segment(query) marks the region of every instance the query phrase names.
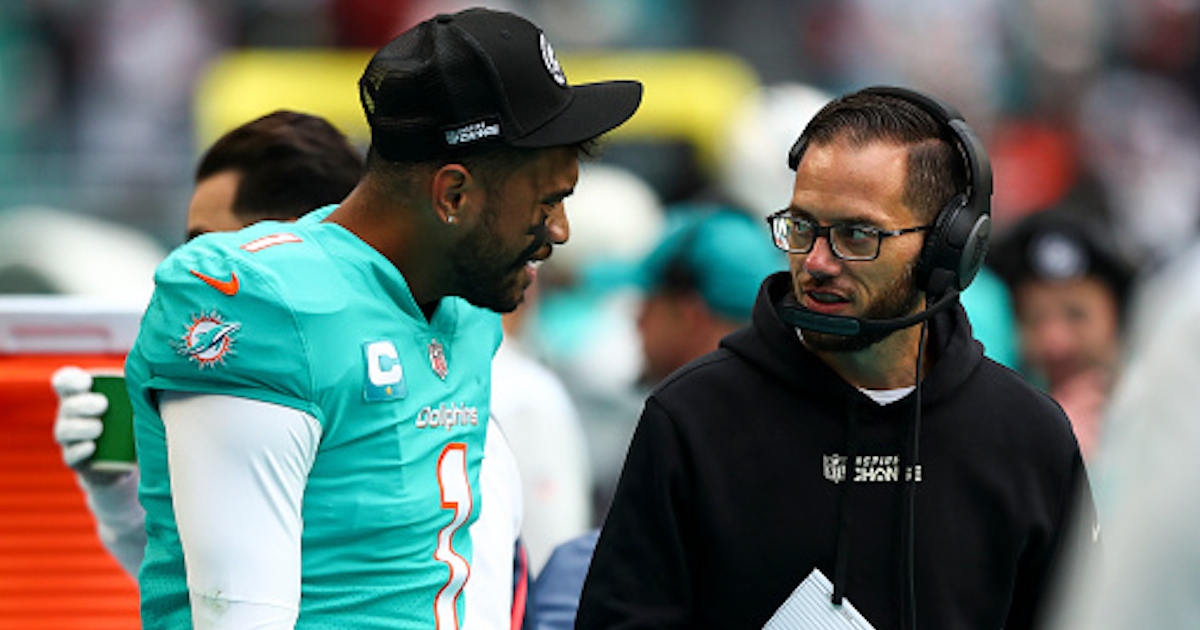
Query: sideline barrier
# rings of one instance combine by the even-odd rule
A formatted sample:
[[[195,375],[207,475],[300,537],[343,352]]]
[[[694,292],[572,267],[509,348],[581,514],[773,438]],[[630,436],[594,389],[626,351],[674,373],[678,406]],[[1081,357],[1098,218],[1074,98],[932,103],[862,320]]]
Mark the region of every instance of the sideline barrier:
[[[0,297],[0,630],[131,630],[139,628],[137,585],[104,549],[97,536],[95,525],[73,473],[64,465],[52,432],[57,401],[49,379],[60,366],[71,364],[86,368],[120,368],[136,333],[143,306],[112,304],[89,299],[57,297]]]

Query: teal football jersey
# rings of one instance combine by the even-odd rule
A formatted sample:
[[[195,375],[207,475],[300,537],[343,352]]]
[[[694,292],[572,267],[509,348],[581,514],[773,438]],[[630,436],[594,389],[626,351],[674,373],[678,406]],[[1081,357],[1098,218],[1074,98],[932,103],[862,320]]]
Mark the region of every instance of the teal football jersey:
[[[156,288],[125,369],[135,408],[135,429],[148,543],[139,577],[144,628],[191,628],[183,559],[171,501],[164,428],[156,403],[158,391],[178,391],[231,395],[288,406],[310,414],[322,424],[322,435],[304,494],[301,598],[298,628],[446,628],[462,617],[461,593],[472,551],[468,528],[479,512],[479,472],[489,408],[490,363],[501,337],[499,316],[455,298],[443,299],[430,322],[422,315],[403,277],[387,259],[339,225],[321,221],[333,208],[324,208],[294,223],[262,222],[238,232],[202,236],[172,253],[155,272]]]

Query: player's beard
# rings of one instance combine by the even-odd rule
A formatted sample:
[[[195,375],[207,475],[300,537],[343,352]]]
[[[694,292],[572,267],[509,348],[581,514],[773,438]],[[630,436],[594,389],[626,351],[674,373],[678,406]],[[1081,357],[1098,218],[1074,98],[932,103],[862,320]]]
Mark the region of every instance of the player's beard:
[[[908,264],[900,277],[884,290],[880,297],[870,304],[859,317],[865,319],[888,319],[904,317],[915,312],[921,302],[922,292],[916,288],[914,281],[915,264]],[[855,352],[863,350],[886,338],[894,331],[890,331],[852,336],[845,336],[802,329],[804,343],[810,350],[825,352]]]
[[[460,289],[458,294],[472,304],[501,313],[511,312],[521,304],[529,280],[524,266],[536,252],[544,247],[548,238],[544,228],[533,234],[533,241],[520,251],[515,253],[504,248],[503,240],[497,233],[498,206],[489,205],[483,209],[480,224],[457,245],[459,252],[453,259],[453,267]]]

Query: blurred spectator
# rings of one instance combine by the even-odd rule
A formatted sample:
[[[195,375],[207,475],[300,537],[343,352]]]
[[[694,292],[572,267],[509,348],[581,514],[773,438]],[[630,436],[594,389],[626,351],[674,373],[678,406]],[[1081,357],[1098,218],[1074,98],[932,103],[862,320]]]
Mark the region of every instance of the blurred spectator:
[[[24,2],[8,2],[0,10],[0,156],[23,149],[26,139],[35,135],[36,126],[56,78],[51,71],[51,62],[44,51],[44,35],[38,31],[35,17]]]
[[[544,569],[535,581],[531,593],[525,628],[529,630],[573,630],[574,623],[584,582],[599,535],[599,530],[595,529],[562,544],[555,549]]]
[[[1197,338],[1200,328],[1200,237],[1194,236],[1189,246],[1162,266],[1140,273],[1133,284],[1127,318],[1126,349],[1121,380],[1113,394],[1106,416],[1107,427],[1099,452],[1095,483],[1097,504],[1102,514],[1124,519],[1130,503],[1143,500],[1137,497],[1153,474],[1177,476],[1191,473],[1173,470],[1175,463],[1158,459],[1171,456],[1182,462],[1187,461],[1186,450],[1200,444],[1191,389],[1200,381],[1200,353]],[[1174,497],[1178,489],[1171,489],[1168,495]],[[1186,493],[1178,496],[1186,503]]]
[[[1016,369],[1019,362],[1018,332],[1011,293],[1005,282],[991,269],[985,265],[979,271],[971,284],[960,296],[960,300],[967,314],[974,336],[983,345],[986,356],[1009,368]]]
[[[1107,226],[1095,216],[1072,211],[1068,205],[1030,215],[995,244],[990,255],[991,264],[1011,287],[1020,336],[1022,370],[1056,399],[1069,416],[1084,457],[1091,459],[1101,433],[1105,405],[1117,377],[1122,345],[1123,318],[1135,269],[1120,253]]]
[[[166,242],[178,242],[178,214],[161,212],[161,208],[186,203],[190,165],[195,157],[191,129],[192,99],[196,82],[207,63],[230,44],[232,27],[225,10],[229,3],[192,0],[99,0],[43,0],[7,4],[0,14],[12,13],[8,5],[25,8],[21,72],[3,72],[4,80],[27,78],[20,89],[25,104],[14,118],[0,122],[22,126],[23,139],[16,154],[6,155],[0,192],[5,200],[77,208],[82,212],[134,226]]]
[[[832,35],[828,36],[826,53],[836,69],[827,86],[835,92],[871,84],[901,84],[928,91],[950,102],[955,102],[984,140],[988,137],[1001,103],[1007,65],[1003,11],[1006,3],[999,0],[921,0],[899,3],[888,0],[851,0],[831,4],[837,16],[831,20]]]
[[[1200,4],[1191,0],[1126,0],[1115,3],[1112,24],[1120,58],[1140,71],[1172,81],[1190,93],[1194,99],[1200,96]]]
[[[1195,523],[1200,517],[1200,499],[1191,462],[1200,446],[1200,423],[1196,422],[1193,390],[1200,379],[1200,246],[1196,230],[1200,193],[1194,174],[1200,166],[1200,133],[1198,129],[1200,6],[1194,2],[1148,0],[1118,2],[1117,35],[1128,69],[1108,74],[1094,85],[1078,122],[1088,142],[1085,155],[1099,166],[1118,203],[1119,228],[1126,242],[1149,261],[1135,283],[1128,316],[1126,360],[1105,414],[1105,429],[1092,467],[1097,506],[1104,528],[1104,551],[1079,558],[1065,587],[1066,598],[1053,629],[1087,628],[1097,630],[1200,627],[1200,610],[1194,593],[1200,577],[1200,546],[1195,541]]]
[[[833,98],[829,93],[811,85],[793,82],[766,84],[746,97],[732,115],[723,139],[715,183],[721,194],[731,200],[734,205],[756,218],[788,206],[794,173],[788,166],[786,157],[792,144],[815,113]]]
[[[195,190],[186,217],[188,238],[215,231],[233,231],[264,219],[292,220],[319,206],[338,202],[354,188],[362,172],[362,160],[339,131],[322,118],[289,111],[277,111],[230,130],[206,151],[195,170]],[[55,293],[110,296],[137,287],[138,305],[144,305],[153,291],[153,273],[164,252],[137,246],[143,235],[104,225],[94,218],[85,220],[44,212],[28,214],[23,230],[20,223],[10,222],[8,230],[0,229],[0,252],[11,252],[51,281]],[[74,470],[96,520],[101,541],[130,575],[135,575],[142,560],[146,540],[143,511],[135,497],[139,472],[115,474],[91,469],[91,461],[102,426],[99,416],[109,405],[103,395],[90,392],[92,377],[74,366],[64,366],[54,376],[54,387],[61,399],[53,433],[62,448],[64,462]],[[15,239],[3,248],[5,237]]]
[[[672,372],[694,359],[715,349],[721,338],[748,323],[759,285],[770,274],[787,268],[786,258],[770,243],[766,229],[740,209],[710,205],[684,205],[668,208],[668,231],[641,265],[639,277],[645,292],[638,321],[643,361],[641,385],[652,387]]]
[[[694,14],[695,47],[714,48],[730,51],[748,60],[768,83],[799,78],[826,79],[825,73],[833,66],[816,40],[824,41],[837,24],[836,19],[822,19],[821,9],[845,4],[834,0],[741,0],[737,3],[718,0],[690,0],[689,5]]]
[[[1001,183],[993,195],[993,218],[995,231],[1000,232],[1010,227],[1029,213],[1045,209],[1062,199],[1081,177],[1076,138],[1069,126],[1062,123],[1030,117],[1010,117],[999,122],[989,142],[989,149],[996,181]]]
[[[410,0],[329,0],[328,10],[335,29],[335,41],[340,46],[355,48],[378,48],[413,24],[409,15],[414,2]]]
[[[1200,213],[1200,179],[1194,176],[1200,169],[1200,109],[1190,95],[1174,83],[1147,74],[1119,71],[1109,73],[1094,82],[1084,97],[1077,122],[1081,140],[1081,154],[1112,203],[1114,227],[1123,236],[1118,244],[1132,259],[1144,264],[1157,265],[1175,255],[1193,238]]]
[[[467,0],[316,0],[326,10],[334,29],[333,38],[337,45],[352,48],[378,48],[408,28],[439,13],[453,13],[475,6],[486,6],[491,9],[506,11],[537,17],[532,11],[525,10],[523,0],[490,0],[486,2]],[[560,42],[563,34],[551,32],[553,41]],[[545,28],[554,31],[544,19],[537,22]],[[315,17],[309,17],[313,21],[321,21]]]
[[[572,225],[572,238],[538,269],[538,308],[523,335],[527,350],[562,378],[583,419],[595,487],[609,487],[615,483],[642,400],[635,386],[642,367],[636,321],[639,297],[627,279],[662,233],[664,222],[662,206],[656,193],[640,176],[628,170],[599,163],[583,163],[580,168],[580,179],[567,206]],[[593,502],[593,524],[603,517],[603,501],[598,493]]]
[[[1092,467],[1097,507],[1104,527],[1102,552],[1079,558],[1067,584],[1065,604],[1054,629],[1129,630],[1144,628],[1200,628],[1200,607],[1194,594],[1200,581],[1200,545],[1196,542],[1195,525],[1200,518],[1200,494],[1197,490],[1193,460],[1200,449],[1200,424],[1197,420],[1194,390],[1200,379],[1200,244],[1195,238],[1187,251],[1136,288],[1126,363],[1107,410],[1105,429]]]
[[[698,15],[692,0],[530,0],[531,9],[548,31],[555,35],[554,40],[566,47],[597,49],[641,48],[645,49],[686,47],[695,43],[694,32]]]
[[[592,523],[592,468],[580,414],[562,380],[529,352],[524,336],[525,321],[537,306],[537,281],[526,290],[525,302],[517,310],[503,316],[504,338],[493,360],[491,411],[497,424],[501,426],[518,468],[523,510],[520,532],[528,557],[530,570],[535,574],[541,569],[555,546],[588,530]]]
[[[95,4],[95,12],[86,29],[79,31],[78,47],[80,79],[78,128],[82,178],[105,183],[115,209],[132,200],[162,206],[166,200],[154,197],[151,185],[167,182],[192,159],[190,125],[193,88],[204,66],[224,47],[228,34],[209,7],[195,0],[111,0]]]
[[[733,4],[711,0],[499,0],[490,6],[536,15],[564,49],[703,48],[732,53],[749,62],[764,82],[797,81],[826,90],[879,82],[912,84],[960,103],[997,159],[996,219],[1000,224],[1010,186],[1004,183],[1003,151],[991,137],[991,118],[1002,126],[1044,125],[1060,131],[1053,139],[1041,127],[1032,131],[1045,139],[1021,154],[1019,164],[1034,164],[1020,175],[1056,174],[1064,146],[1072,146],[1080,98],[1115,70],[1157,78],[1193,98],[1200,93],[1200,4],[1176,0],[1021,0],[926,0],[900,5],[883,0],[749,0]],[[161,238],[174,234],[172,226],[157,226],[164,197],[181,203],[187,196],[186,162],[193,158],[189,117],[193,84],[207,63],[222,52],[237,47],[375,47],[418,20],[471,3],[467,0],[99,0],[42,0],[6,4],[0,15],[0,135],[6,128],[31,149],[28,154],[9,153],[4,192],[9,200],[79,208],[144,227]],[[1144,136],[1129,120],[1142,105],[1134,105],[1127,114],[1114,109],[1113,127]],[[662,194],[667,173],[640,171]]]
[[[747,324],[761,282],[770,274],[787,268],[787,259],[770,243],[769,233],[740,208],[707,204],[676,205],[668,209],[667,230],[654,248],[639,265],[636,276],[645,293],[638,322],[644,362],[641,386],[650,387],[687,363],[715,349],[723,336]],[[572,628],[583,582],[598,533],[592,531],[559,545],[535,583],[531,595],[528,623],[532,630],[564,630]],[[613,490],[612,481],[600,490],[606,507]]]
[[[1111,34],[1108,29],[1114,3],[1107,0],[1061,0],[1050,2],[1039,0],[1025,0],[1006,6],[1008,18],[1006,28],[1012,41],[1007,74],[1011,77],[1006,98],[1009,108],[1020,111],[1025,115],[1051,122],[1062,122],[1076,110],[1081,91],[1095,75],[1111,45]]]

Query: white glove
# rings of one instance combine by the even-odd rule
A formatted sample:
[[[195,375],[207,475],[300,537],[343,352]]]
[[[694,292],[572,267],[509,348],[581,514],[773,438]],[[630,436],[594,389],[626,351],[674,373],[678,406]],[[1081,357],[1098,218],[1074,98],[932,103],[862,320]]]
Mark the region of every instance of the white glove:
[[[59,398],[59,402],[54,427],[54,435],[62,450],[63,461],[70,467],[84,473],[96,447],[95,440],[104,429],[100,417],[108,408],[108,400],[104,395],[90,391],[92,386],[92,376],[76,366],[64,366],[52,375],[51,383]]]
[[[137,499],[138,476],[130,472],[111,473],[91,470],[89,461],[96,449],[95,440],[103,430],[101,416],[109,406],[105,395],[90,391],[93,380],[89,373],[77,367],[65,365],[52,375],[51,383],[59,399],[53,434],[61,447],[64,462],[76,471],[79,482],[87,498],[87,503],[96,520],[99,537],[106,548],[129,574],[135,577],[142,560],[146,538],[144,527],[144,513]]]

